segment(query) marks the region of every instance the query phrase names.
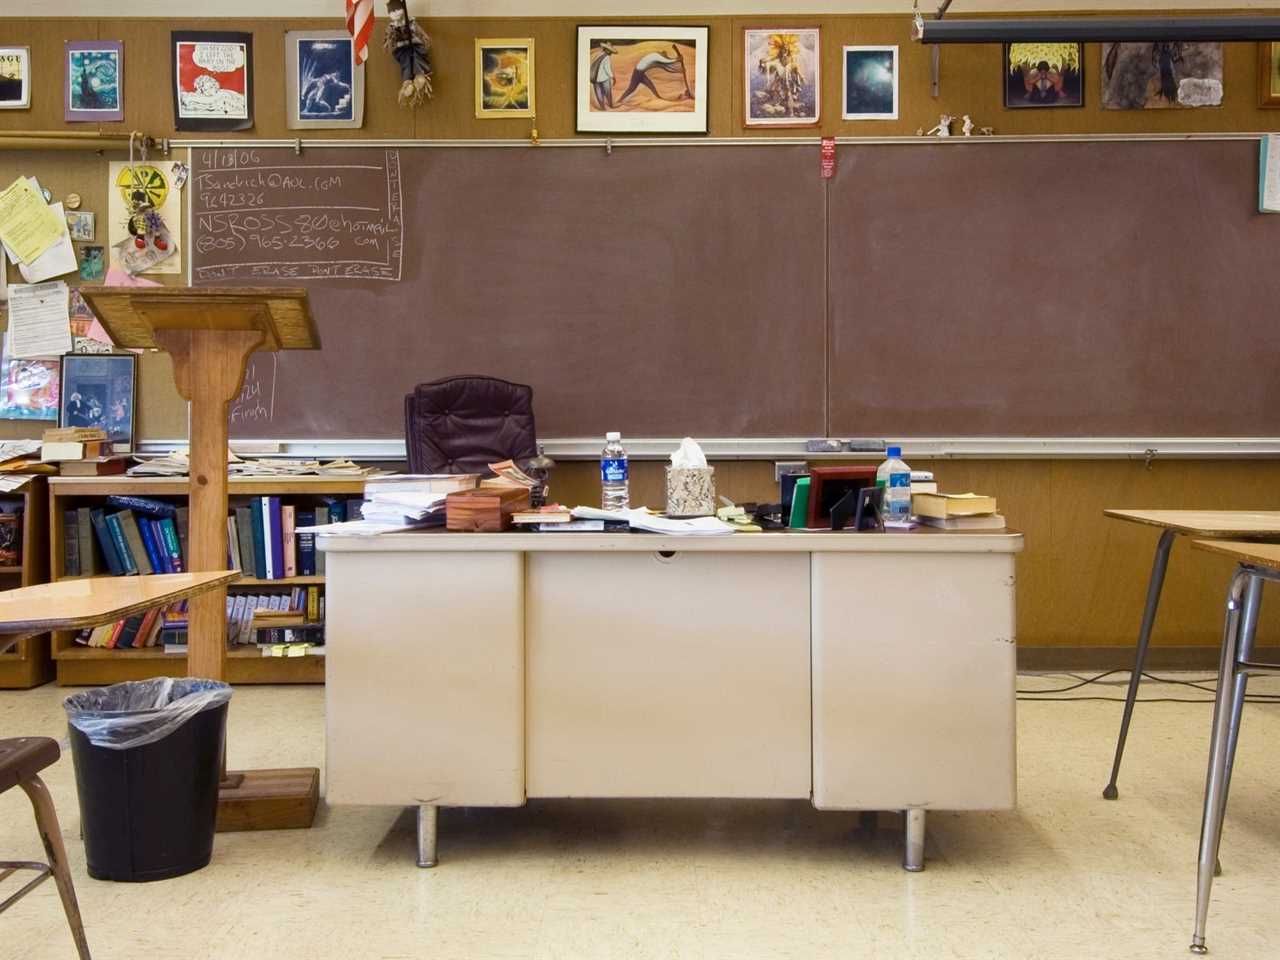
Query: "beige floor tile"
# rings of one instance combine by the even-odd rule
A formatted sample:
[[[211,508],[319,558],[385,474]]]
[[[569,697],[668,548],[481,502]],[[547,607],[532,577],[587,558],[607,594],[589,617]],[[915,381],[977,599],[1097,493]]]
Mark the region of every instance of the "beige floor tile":
[[[901,820],[887,812],[865,825],[855,813],[820,813],[804,802],[535,801],[520,809],[442,811],[439,869],[416,869],[412,812],[374,807],[322,808],[314,830],[218,835],[213,864],[194,875],[145,886],[97,882],[85,874],[72,767],[67,757],[46,776],[57,803],[91,943],[98,960],[289,958],[564,960],[587,958],[702,960],[874,957],[878,960],[1076,960],[1081,954],[1137,960],[1186,956],[1194,898],[1194,871],[1210,712],[1208,704],[1139,704],[1117,802],[1101,800],[1119,719],[1118,703],[1019,703],[1019,805],[1017,811],[930,814],[927,871],[913,876],[901,871]],[[1252,704],[1247,708],[1209,928],[1212,955],[1237,960],[1273,960],[1280,919],[1280,805],[1280,704]],[[236,690],[229,736],[230,766],[323,765],[323,689],[244,687]],[[74,955],[55,892],[48,884],[0,918],[0,957],[46,960]],[[63,735],[62,689],[0,693],[0,735]],[[35,858],[40,852],[24,795],[0,794],[0,856]],[[1181,687],[1147,686],[1144,696],[1200,696]],[[1047,690],[1069,681],[1023,677],[1018,685]],[[1118,697],[1123,689],[1095,687],[1082,692]]]

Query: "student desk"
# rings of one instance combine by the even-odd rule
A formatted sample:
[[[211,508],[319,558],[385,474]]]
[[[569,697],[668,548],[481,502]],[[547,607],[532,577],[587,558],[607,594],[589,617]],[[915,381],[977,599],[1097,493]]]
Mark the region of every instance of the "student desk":
[[[330,803],[418,806],[419,866],[434,865],[436,811],[439,806],[519,806],[528,798],[603,797],[807,798],[820,810],[906,810],[906,869],[922,870],[925,810],[1007,810],[1015,805],[1015,556],[1024,546],[1020,533],[916,531],[884,534],[783,532],[711,537],[604,534],[418,532],[371,537],[320,535],[326,559],[326,711],[327,797]]]
[[[141,613],[153,607],[165,605],[200,595],[238,579],[241,575],[239,571],[213,571],[209,572],[152,575],[148,576],[72,578],[0,592],[0,634],[38,632],[59,629],[76,629],[97,626]]]
[[[1169,556],[1174,541],[1180,534],[1211,539],[1264,539],[1280,537],[1280,511],[1162,510],[1106,509],[1104,516],[1161,528],[1162,532],[1156,548],[1140,630],[1109,782],[1103,792],[1104,799],[1118,798],[1117,782],[1132,714],[1148,650],[1151,633],[1158,607]]]
[[[1248,677],[1255,674],[1280,675],[1280,664],[1255,662],[1252,657],[1263,583],[1280,580],[1280,544],[1196,540],[1193,547],[1232,558],[1238,565],[1228,589],[1223,637],[1223,646],[1212,725],[1210,758],[1206,783],[1201,836],[1197,870],[1197,898],[1191,952],[1206,954],[1205,933],[1210,897],[1217,859]]]

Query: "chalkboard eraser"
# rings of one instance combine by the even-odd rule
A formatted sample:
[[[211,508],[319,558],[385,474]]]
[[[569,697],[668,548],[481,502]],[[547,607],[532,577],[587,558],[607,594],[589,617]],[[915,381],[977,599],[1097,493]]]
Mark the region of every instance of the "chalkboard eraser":
[[[837,439],[812,439],[807,441],[805,446],[806,452],[815,453],[837,453],[842,451],[844,447],[844,442]]]
[[[882,440],[868,439],[852,439],[847,442],[847,449],[852,452],[884,452],[887,448],[886,441]]]

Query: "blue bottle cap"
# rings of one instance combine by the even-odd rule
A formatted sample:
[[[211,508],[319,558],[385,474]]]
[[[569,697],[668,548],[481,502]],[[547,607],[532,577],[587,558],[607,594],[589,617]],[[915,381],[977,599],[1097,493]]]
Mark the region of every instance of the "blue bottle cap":
[[[889,446],[887,449],[887,455],[891,458],[899,458],[901,455],[901,447],[897,446]]]

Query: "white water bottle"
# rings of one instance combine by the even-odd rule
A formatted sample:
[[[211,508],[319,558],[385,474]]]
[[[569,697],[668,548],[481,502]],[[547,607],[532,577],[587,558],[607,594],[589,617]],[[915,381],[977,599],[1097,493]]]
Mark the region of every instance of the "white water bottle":
[[[876,484],[880,491],[880,508],[882,521],[886,523],[906,523],[911,517],[911,469],[901,458],[901,447],[891,446],[887,449],[888,458],[877,469]]]
[[[602,508],[606,510],[625,510],[629,508],[629,465],[626,451],[622,444],[619,432],[611,431],[606,434],[606,442],[601,457]]]

